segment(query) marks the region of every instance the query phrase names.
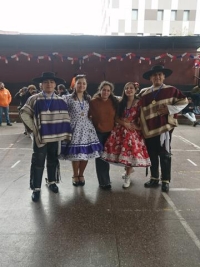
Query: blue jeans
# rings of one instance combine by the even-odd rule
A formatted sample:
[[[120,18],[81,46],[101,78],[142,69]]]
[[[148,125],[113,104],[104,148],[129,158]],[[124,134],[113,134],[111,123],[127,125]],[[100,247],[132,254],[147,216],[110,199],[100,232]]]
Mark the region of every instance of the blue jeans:
[[[0,125],[2,122],[2,118],[4,112],[5,116],[7,124],[10,123],[9,114],[9,106],[7,107],[0,107]]]

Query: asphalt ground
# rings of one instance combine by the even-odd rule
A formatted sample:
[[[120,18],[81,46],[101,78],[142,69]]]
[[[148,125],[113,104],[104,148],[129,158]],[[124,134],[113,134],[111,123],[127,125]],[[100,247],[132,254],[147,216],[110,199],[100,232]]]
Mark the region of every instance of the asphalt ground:
[[[150,189],[144,188],[144,183],[149,179],[145,175],[145,168],[136,168],[132,176],[132,183],[129,189],[122,189],[123,180],[121,178],[123,171],[122,167],[111,165],[112,191],[104,191],[98,187],[94,164],[94,160],[89,161],[85,174],[86,183],[84,187],[74,187],[71,180],[72,172],[70,161],[61,161],[61,173],[62,179],[59,185],[59,194],[51,193],[45,184],[46,170],[44,172],[40,202],[36,203],[32,202],[29,181],[30,163],[32,151],[32,140],[23,134],[24,130],[22,123],[14,123],[12,127],[2,124],[0,130],[0,266],[20,266],[25,267],[34,266],[100,267],[147,267],[170,267],[174,266],[189,267],[200,266],[200,126],[180,125],[174,130],[172,142],[172,179],[169,193],[161,193],[161,187]]]

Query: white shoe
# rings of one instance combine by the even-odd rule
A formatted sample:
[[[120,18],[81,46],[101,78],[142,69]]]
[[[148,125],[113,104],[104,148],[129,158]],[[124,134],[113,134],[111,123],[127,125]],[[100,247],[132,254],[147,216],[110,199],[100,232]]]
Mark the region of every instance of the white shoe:
[[[125,175],[124,181],[123,188],[128,188],[130,186],[131,182],[130,176]]]
[[[126,170],[123,175],[122,173],[122,179],[125,179],[126,174]],[[133,167],[130,173],[130,174],[134,172],[135,171]]]

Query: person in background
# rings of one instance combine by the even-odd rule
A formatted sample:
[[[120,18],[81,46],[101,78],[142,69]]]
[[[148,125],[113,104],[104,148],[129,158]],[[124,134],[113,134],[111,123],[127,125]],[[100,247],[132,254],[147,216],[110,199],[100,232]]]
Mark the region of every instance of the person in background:
[[[28,89],[26,93],[26,100],[31,96],[37,93],[38,91],[35,85],[31,84],[27,87]]]
[[[194,87],[193,88],[191,91],[191,96],[195,107],[196,106],[200,106],[200,86],[198,85]]]
[[[42,91],[42,83],[39,83],[39,86],[38,93]]]
[[[47,158],[47,176],[48,174],[47,184],[52,192],[58,193],[58,187],[56,184],[59,180],[59,171],[58,148],[58,141],[65,140],[70,140],[71,138],[70,118],[67,110],[67,106],[63,99],[55,94],[56,83],[63,83],[64,80],[55,76],[55,73],[49,72],[43,72],[41,77],[33,79],[33,82],[42,83],[42,92],[33,96],[29,97],[25,105],[20,110],[21,119],[26,126],[29,133],[33,133],[34,138],[33,143],[33,151],[31,163],[30,178],[30,186],[33,191],[32,196],[32,200],[35,202],[39,201],[45,161]]]
[[[64,84],[61,84],[57,85],[58,96],[62,97],[64,95],[68,95],[69,93]]]
[[[87,85],[86,75],[77,75],[75,79],[75,83],[74,92],[69,95],[64,95],[63,98],[67,104],[69,113],[71,119],[72,137],[71,141],[67,147],[64,143],[61,147],[61,153],[60,157],[66,159],[71,160],[72,162],[73,173],[72,180],[72,184],[75,186],[84,186],[85,184],[84,172],[87,165],[89,159],[100,157],[100,152],[102,151],[102,147],[97,136],[95,129],[91,121],[88,116],[90,97],[86,91]]]
[[[33,95],[38,94],[38,90],[33,90],[31,94]]]
[[[7,122],[7,126],[12,126],[11,121],[10,123],[9,112],[9,104],[11,103],[12,97],[8,89],[6,89],[4,83],[0,81],[0,127],[2,124],[2,119],[3,113],[5,114],[6,122]]]
[[[151,165],[149,155],[148,155],[145,143],[139,124],[139,114],[140,108],[139,101],[135,97],[136,90],[133,82],[129,82],[125,84],[123,91],[122,97],[119,103],[116,120],[117,125],[115,126],[107,140],[104,147],[104,151],[101,156],[103,160],[126,167],[125,169],[126,173],[123,177],[124,179],[123,188],[128,188],[131,183],[130,175],[132,171],[132,167],[147,167]]]
[[[75,82],[76,76],[79,74],[75,73],[73,76],[73,78],[72,78],[69,90],[70,95],[72,93],[73,93],[76,81]]]
[[[188,100],[189,104],[183,109],[181,113],[182,113],[182,115],[189,119],[193,124],[194,127],[198,124],[200,123],[196,120],[195,112],[194,114],[194,109],[195,107],[191,97],[188,97]]]
[[[19,101],[19,106],[17,108],[20,113],[21,108],[23,107],[27,100],[26,94],[28,90],[28,88],[27,87],[23,87],[15,94],[14,98],[18,99]],[[25,129],[24,130],[24,134],[27,135],[27,131],[25,126],[24,124]]]
[[[27,87],[23,87],[15,94],[14,98],[18,99],[19,101],[18,111],[19,110],[23,107],[22,106],[26,103],[27,97],[26,99],[26,94],[28,89]]]
[[[114,94],[114,85],[107,81],[102,81],[99,86],[97,92],[90,101],[90,105],[89,116],[92,121],[97,133],[100,142],[103,147],[105,143],[110,134],[110,133],[113,128],[115,124],[115,119],[118,102],[117,98]],[[109,170],[110,170],[110,166],[108,162],[105,161],[100,158],[96,158],[95,161],[96,171],[99,184],[100,188],[105,189],[111,189]]]
[[[172,74],[172,71],[161,65],[156,65],[143,74],[143,78],[149,81],[151,81],[152,85],[144,90],[140,98],[141,113],[140,114],[140,122],[143,134],[145,138],[148,152],[151,160],[151,176],[149,181],[144,184],[145,188],[157,187],[159,184],[159,160],[160,162],[161,170],[162,192],[169,192],[169,185],[171,178],[171,143],[172,133],[177,124],[177,115],[188,103],[187,97],[183,95],[182,92],[173,86],[164,84],[164,80]]]
[[[138,82],[134,82],[134,84],[136,91],[136,96],[140,91],[140,84]]]

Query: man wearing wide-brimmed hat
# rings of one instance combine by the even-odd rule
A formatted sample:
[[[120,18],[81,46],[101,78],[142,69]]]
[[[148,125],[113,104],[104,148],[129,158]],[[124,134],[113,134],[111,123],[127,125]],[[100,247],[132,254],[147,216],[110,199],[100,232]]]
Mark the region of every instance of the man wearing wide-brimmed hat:
[[[34,137],[30,176],[30,186],[33,191],[32,196],[32,200],[35,202],[39,200],[45,160],[47,157],[47,173],[48,177],[47,182],[51,191],[57,194],[58,190],[56,183],[59,179],[58,143],[58,141],[71,139],[70,121],[67,106],[63,99],[55,94],[56,83],[63,83],[64,80],[55,76],[55,73],[49,72],[44,72],[41,77],[33,79],[33,82],[40,83],[42,84],[42,92],[39,93],[30,97],[20,111],[21,117],[29,132],[33,132]]]
[[[164,192],[169,192],[169,183],[171,179],[171,138],[173,130],[177,125],[177,115],[188,103],[187,98],[176,88],[170,85],[164,84],[164,79],[168,77],[172,74],[172,71],[161,65],[157,65],[143,74],[143,78],[152,82],[152,86],[142,90],[141,99],[141,113],[140,115],[142,131],[145,138],[148,151],[151,161],[151,176],[149,181],[143,185],[148,188],[158,186],[159,182],[159,159],[160,159],[162,190]]]

